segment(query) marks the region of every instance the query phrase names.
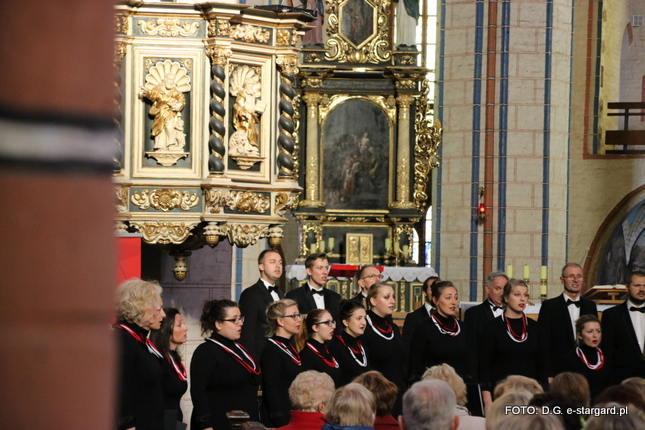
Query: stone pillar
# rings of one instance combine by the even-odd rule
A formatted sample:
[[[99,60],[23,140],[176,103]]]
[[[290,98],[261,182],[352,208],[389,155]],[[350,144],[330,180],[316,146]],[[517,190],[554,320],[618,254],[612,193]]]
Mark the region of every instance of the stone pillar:
[[[319,196],[319,185],[318,181],[319,173],[319,168],[318,164],[319,160],[318,153],[319,148],[318,137],[319,135],[318,130],[319,114],[318,105],[322,97],[320,94],[314,93],[304,94],[302,98],[305,102],[307,106],[307,123],[306,146],[305,199],[299,203],[299,207],[320,207],[324,205]]]
[[[115,346],[108,326],[113,311],[115,280],[114,238],[115,188],[112,182],[113,157],[117,155],[113,120],[115,111],[114,16],[112,1],[64,0],[24,2],[0,1],[0,16],[11,17],[0,28],[0,59],[0,194],[3,200],[0,220],[2,280],[0,284],[0,308],[3,318],[0,334],[6,346],[0,353],[0,379],[4,393],[0,414],[3,428],[20,429],[54,428],[71,430],[93,428],[103,430],[114,429]]]
[[[396,190],[396,202],[390,204],[392,208],[406,209],[415,207],[414,203],[409,200],[410,190],[410,106],[414,98],[410,95],[399,95],[396,101],[399,106],[397,149],[397,167]]]

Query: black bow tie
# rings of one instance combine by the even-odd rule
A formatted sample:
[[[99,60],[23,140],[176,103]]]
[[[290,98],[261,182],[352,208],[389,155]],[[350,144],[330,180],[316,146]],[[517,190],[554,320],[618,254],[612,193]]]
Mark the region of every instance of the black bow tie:
[[[567,305],[568,306],[573,304],[574,305],[579,308],[580,308],[580,301],[574,301],[570,299],[567,299],[566,303]]]
[[[503,308],[504,307],[500,306],[491,305],[493,312],[494,312],[498,310],[502,310]]]
[[[323,289],[319,290],[317,290],[311,289],[312,294],[317,294],[323,296],[324,294],[324,293]]]
[[[278,287],[276,286],[269,286],[268,289],[270,293],[275,292],[277,293],[278,289]]]
[[[645,307],[637,307],[631,306],[629,310],[632,312],[639,311],[637,312],[645,313]]]

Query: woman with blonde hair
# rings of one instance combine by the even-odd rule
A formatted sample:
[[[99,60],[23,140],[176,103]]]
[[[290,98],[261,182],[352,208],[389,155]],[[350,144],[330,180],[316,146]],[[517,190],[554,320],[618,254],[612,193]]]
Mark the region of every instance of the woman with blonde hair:
[[[376,403],[374,397],[367,388],[357,383],[351,383],[338,389],[334,392],[327,411],[325,415],[327,422],[320,430],[373,430],[373,426],[376,413]]]
[[[313,370],[328,374],[334,381],[336,387],[340,387],[342,374],[339,363],[326,346],[326,343],[332,340],[336,324],[329,311],[322,309],[316,309],[308,313],[302,328],[306,332],[307,338],[300,353],[302,360],[302,370]]]
[[[498,423],[513,415],[507,413],[507,406],[527,406],[534,395],[527,391],[521,390],[523,391],[510,391],[504,394],[495,400],[488,409],[486,413],[485,426],[486,430],[493,430]]]
[[[544,390],[537,380],[521,375],[510,375],[496,385],[493,395],[493,399],[495,399],[510,391],[520,391],[524,390],[534,395],[543,393]]]
[[[263,350],[260,362],[263,372],[262,385],[264,402],[267,408],[272,428],[286,426],[290,420],[290,411],[292,407],[289,397],[289,387],[293,381],[303,370],[301,357],[292,342],[292,338],[299,333],[302,322],[302,317],[295,301],[288,299],[283,299],[270,304],[266,311],[269,330],[267,344]]]
[[[374,430],[378,430],[399,429],[399,422],[392,416],[392,408],[396,399],[398,389],[396,385],[387,379],[378,371],[369,371],[357,377],[353,382],[361,384],[366,388],[374,395],[376,404],[376,417],[374,423]]]
[[[163,429],[164,411],[164,402],[162,386],[163,371],[162,366],[162,354],[148,338],[149,331],[158,326],[165,315],[162,308],[161,287],[158,283],[145,281],[138,279],[131,279],[120,284],[116,292],[116,319],[115,330],[120,346],[120,373],[118,390],[119,394],[117,424],[120,429],[159,430]]]

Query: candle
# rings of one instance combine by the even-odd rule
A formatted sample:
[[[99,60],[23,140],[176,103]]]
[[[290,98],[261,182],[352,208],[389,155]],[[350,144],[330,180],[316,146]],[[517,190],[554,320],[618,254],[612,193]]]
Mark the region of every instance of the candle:
[[[513,278],[513,266],[509,264],[509,265],[506,266],[506,274],[509,279],[512,278]]]
[[[334,247],[334,245],[335,239],[333,237],[329,237],[331,238],[328,238],[328,244],[329,252],[333,252],[332,251]]]
[[[523,268],[523,279],[530,279],[530,269],[528,265],[524,265]]]
[[[409,246],[407,245],[403,245],[402,250],[403,256],[407,258],[408,256],[409,250]]]
[[[541,266],[540,273],[540,278],[546,280],[547,278],[547,266]]]
[[[386,251],[389,251],[391,248],[391,240],[390,238],[386,238],[385,241],[385,245]]]
[[[394,243],[394,251],[395,253],[399,253],[400,249],[400,245],[398,241]]]
[[[325,252],[325,243],[322,239],[318,244],[319,253],[320,252]]]
[[[542,296],[546,296],[547,294],[547,289],[548,287],[546,283],[541,283],[540,288],[540,295]]]
[[[316,243],[311,243],[310,248],[310,253],[312,254],[316,253],[317,246]]]

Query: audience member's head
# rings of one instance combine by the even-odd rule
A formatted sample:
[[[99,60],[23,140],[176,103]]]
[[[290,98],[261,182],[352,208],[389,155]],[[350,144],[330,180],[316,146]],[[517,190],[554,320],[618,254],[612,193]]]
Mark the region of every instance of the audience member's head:
[[[519,375],[511,375],[498,383],[494,390],[493,394],[495,399],[509,391],[516,391],[525,390],[534,395],[539,393],[543,393],[544,391],[540,384],[535,379]]]
[[[435,379],[444,381],[452,388],[456,396],[457,405],[463,406],[467,403],[467,393],[466,386],[462,378],[458,375],[453,367],[445,363],[430,367],[424,373],[421,380],[428,380]]]
[[[513,415],[507,414],[507,406],[527,406],[533,396],[533,394],[525,390],[519,391],[508,391],[503,394],[494,400],[492,404],[486,412],[486,430],[492,430],[498,423]]]
[[[327,374],[311,370],[299,374],[292,383],[289,389],[289,396],[294,410],[308,412],[316,412],[325,413],[328,405],[335,389],[334,380]]]
[[[645,402],[639,392],[629,386],[623,385],[615,385],[607,388],[600,393],[594,400],[594,406],[606,403],[615,403],[623,406],[632,405],[641,410],[641,411],[645,411]]]
[[[565,430],[581,430],[582,426],[581,416],[575,411],[578,406],[564,394],[552,391],[534,395],[528,405],[538,407],[538,412],[544,414],[554,414],[558,416],[564,426]]]
[[[622,415],[610,413],[611,414],[601,414],[592,416],[586,421],[585,430],[624,430],[645,429],[645,413],[633,406],[629,406],[627,413]],[[595,406],[609,408],[614,407],[618,408],[622,406],[616,403],[609,403],[605,404],[598,404]]]
[[[333,394],[325,416],[326,420],[331,423],[342,426],[361,426],[372,427],[376,416],[376,403],[374,397],[366,387],[356,383],[350,383],[336,390]]]
[[[397,396],[398,388],[395,384],[384,377],[381,372],[375,371],[369,371],[360,375],[352,381],[362,385],[365,387],[374,395],[376,404],[376,415],[380,417],[391,415],[394,404]]]
[[[644,378],[636,377],[631,377],[622,381],[621,385],[627,386],[634,389],[640,393],[644,400],[645,400],[645,380]]]
[[[560,393],[571,401],[575,407],[579,407],[588,406],[590,402],[590,392],[589,385],[585,377],[581,374],[570,372],[563,372],[554,377],[550,385],[550,391]]]
[[[455,394],[451,387],[445,382],[440,380],[424,380],[416,383],[406,392],[403,398],[403,415],[399,417],[399,422],[402,429],[407,430],[454,430],[458,427],[459,417],[455,416],[456,398]]]
[[[492,430],[566,430],[563,426],[562,422],[558,416],[550,414],[546,415],[538,414],[533,415],[513,415],[499,422]]]

